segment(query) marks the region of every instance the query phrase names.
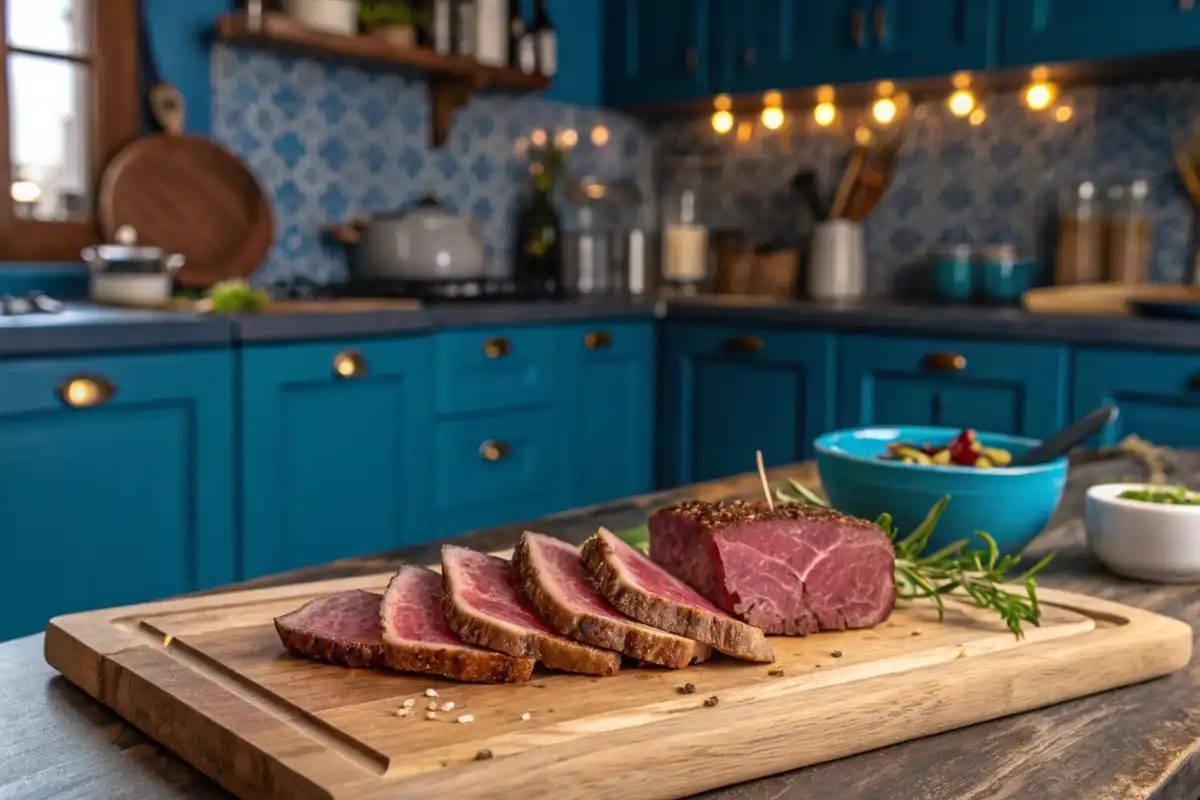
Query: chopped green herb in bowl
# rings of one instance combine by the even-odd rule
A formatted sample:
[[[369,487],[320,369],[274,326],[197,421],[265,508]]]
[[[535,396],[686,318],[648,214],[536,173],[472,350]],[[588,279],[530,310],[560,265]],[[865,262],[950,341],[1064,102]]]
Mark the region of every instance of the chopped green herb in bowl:
[[[1200,493],[1193,492],[1182,486],[1169,486],[1171,487],[1132,489],[1120,493],[1118,498],[1167,505],[1200,505]]]

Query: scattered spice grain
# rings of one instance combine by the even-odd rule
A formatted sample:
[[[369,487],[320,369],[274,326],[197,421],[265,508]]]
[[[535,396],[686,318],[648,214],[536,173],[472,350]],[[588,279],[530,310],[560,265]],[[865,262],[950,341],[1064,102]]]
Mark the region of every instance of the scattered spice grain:
[[[703,704],[706,707],[714,707],[718,705],[719,699],[718,697],[714,695],[706,699]]]
[[[489,749],[486,748],[478,750],[474,758],[475,761],[489,760],[494,757],[492,751]]]
[[[696,692],[696,688],[694,684],[688,682],[679,688],[679,691],[684,694],[693,694]]]

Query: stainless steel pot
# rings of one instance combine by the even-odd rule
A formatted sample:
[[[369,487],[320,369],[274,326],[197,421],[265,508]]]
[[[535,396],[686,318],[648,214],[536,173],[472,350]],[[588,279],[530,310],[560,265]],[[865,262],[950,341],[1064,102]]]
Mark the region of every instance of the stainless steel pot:
[[[117,243],[96,245],[81,250],[81,258],[89,267],[89,297],[93,302],[123,305],[160,305],[169,301],[172,295],[175,275],[185,262],[183,254],[171,253],[160,247],[136,245],[137,233],[131,226],[123,226],[116,231]]]
[[[395,213],[361,218],[347,224],[331,227],[329,231],[337,240],[353,247],[353,272],[356,278],[414,281],[450,281],[477,280],[484,277],[484,244],[481,230],[475,221],[448,211],[433,198],[425,198],[413,207]]]

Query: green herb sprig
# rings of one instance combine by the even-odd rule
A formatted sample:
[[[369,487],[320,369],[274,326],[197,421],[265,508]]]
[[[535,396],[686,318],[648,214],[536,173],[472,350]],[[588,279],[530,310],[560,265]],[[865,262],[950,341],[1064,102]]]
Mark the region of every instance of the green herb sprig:
[[[936,524],[951,497],[945,495],[933,507],[919,526],[906,536],[901,537],[889,514],[881,514],[875,522],[889,534],[895,553],[896,596],[898,600],[931,599],[936,605],[940,621],[945,615],[944,597],[953,593],[968,596],[981,608],[994,609],[1017,638],[1024,638],[1023,623],[1040,626],[1041,613],[1034,576],[1050,562],[1053,554],[1047,556],[1021,575],[1006,579],[1006,575],[1020,563],[1020,557],[1013,555],[1000,556],[995,540],[983,531],[975,531],[975,536],[986,545],[986,552],[966,549],[972,541],[964,538],[926,556],[925,551]],[[830,507],[828,502],[793,479],[788,479],[792,491],[777,490],[776,496],[780,501]],[[1024,586],[1024,594],[1015,593],[1001,587],[1005,583]]]

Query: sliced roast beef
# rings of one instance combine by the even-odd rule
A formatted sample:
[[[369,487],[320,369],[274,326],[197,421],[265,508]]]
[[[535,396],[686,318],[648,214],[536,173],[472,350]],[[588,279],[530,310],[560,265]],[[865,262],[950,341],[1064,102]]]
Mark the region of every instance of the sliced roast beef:
[[[354,668],[380,667],[384,662],[384,649],[379,622],[381,595],[365,591],[352,590],[329,595],[312,600],[296,610],[274,620],[276,630],[285,648],[294,655],[306,657]]]
[[[443,584],[445,589],[445,613],[450,629],[466,641],[514,656],[537,659],[550,668],[570,672],[599,675],[615,675],[621,666],[619,653],[575,642],[558,635],[540,619],[524,594],[512,565],[507,560],[447,544],[442,551]]]
[[[390,581],[376,614],[376,627],[382,629],[385,664],[392,669],[437,675],[461,681],[487,683],[516,682],[529,680],[536,661],[530,658],[519,658],[486,649],[464,642],[449,629],[444,612],[444,595],[441,577],[431,570],[418,566],[406,566],[399,570]]]
[[[762,630],[730,617],[691,588],[612,533],[602,528],[582,546],[584,564],[602,595],[621,612],[645,624],[682,636],[695,639],[729,655],[755,661],[772,662],[774,656]]]
[[[725,611],[772,634],[804,635],[818,631],[870,627],[887,619],[894,603],[894,551],[888,535],[878,525],[828,509],[792,503],[771,508],[764,502],[731,501],[714,503],[691,502],[658,511],[650,519],[650,557]]]
[[[710,647],[699,642],[639,623],[619,612],[598,592],[583,564],[578,547],[549,536],[526,531],[514,552],[512,564],[527,596],[540,617],[556,632],[571,639],[622,653],[645,662],[673,668],[682,668],[695,661],[705,660],[710,654]]]

